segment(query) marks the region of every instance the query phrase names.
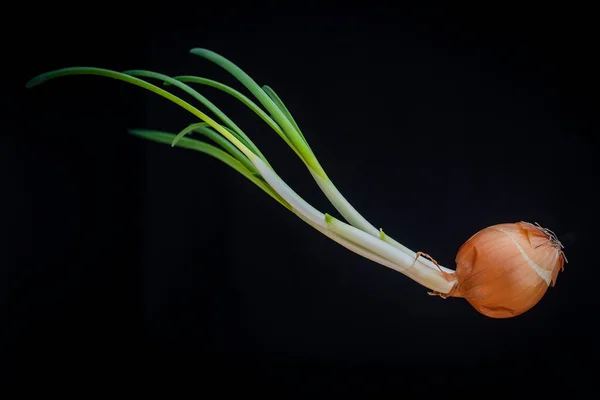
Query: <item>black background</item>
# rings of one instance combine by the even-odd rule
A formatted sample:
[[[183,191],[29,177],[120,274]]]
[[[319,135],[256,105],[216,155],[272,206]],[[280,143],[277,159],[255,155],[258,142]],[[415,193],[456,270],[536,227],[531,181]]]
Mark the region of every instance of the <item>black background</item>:
[[[272,384],[294,382],[306,372],[320,381],[347,384],[366,377],[388,382],[391,391],[411,387],[407,372],[438,382],[464,376],[454,369],[476,365],[480,371],[501,370],[513,375],[508,381],[486,376],[498,385],[527,379],[532,370],[556,377],[564,370],[598,362],[595,238],[594,234],[597,134],[593,26],[587,9],[430,7],[419,9],[318,9],[163,7],[141,10],[39,8],[4,34],[5,46],[5,126],[1,141],[2,179],[2,295],[9,319],[3,325],[3,349],[13,378],[77,376],[79,381],[108,385],[141,377],[178,375],[177,381],[196,384],[219,378]],[[121,70],[139,68],[165,73],[206,76],[240,88],[235,79],[209,62],[187,53],[193,47],[207,47],[232,60],[261,84],[269,84],[284,99],[332,181],[367,219],[413,250],[426,252],[453,269],[456,249],[475,232],[492,224],[525,220],[553,229],[564,242],[569,264],[537,307],[510,320],[493,320],[480,315],[463,300],[431,298],[422,287],[402,275],[357,256],[313,230],[228,167],[199,153],[146,142],[126,134],[133,127],[178,131],[195,119],[168,101],[125,83],[97,77],[69,77],[26,91],[24,82],[39,73],[64,66],[85,65]],[[203,90],[247,132],[290,186],[320,210],[338,216],[292,151],[266,125],[237,102],[210,88]]]

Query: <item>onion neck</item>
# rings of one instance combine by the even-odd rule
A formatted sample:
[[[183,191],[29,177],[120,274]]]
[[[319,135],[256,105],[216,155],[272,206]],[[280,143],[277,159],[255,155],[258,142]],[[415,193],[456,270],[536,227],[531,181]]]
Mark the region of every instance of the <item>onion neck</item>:
[[[399,271],[416,282],[426,287],[431,290],[431,295],[438,295],[444,298],[449,297],[457,297],[458,292],[457,283],[458,283],[457,276],[455,272],[443,267],[438,268],[422,262],[420,257],[415,263],[410,265],[405,271]]]

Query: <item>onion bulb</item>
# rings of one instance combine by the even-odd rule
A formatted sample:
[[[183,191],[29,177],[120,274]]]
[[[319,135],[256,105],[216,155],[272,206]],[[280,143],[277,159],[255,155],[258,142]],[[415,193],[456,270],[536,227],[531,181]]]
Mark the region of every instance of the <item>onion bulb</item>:
[[[368,221],[349,203],[329,178],[289,110],[271,87],[257,83],[235,64],[222,56],[207,49],[195,48],[189,52],[216,64],[231,74],[252,94],[259,104],[236,89],[211,79],[190,75],[172,76],[145,70],[130,70],[122,72],[94,67],[70,67],[39,74],[25,85],[30,88],[50,80],[64,76],[87,75],[100,76],[121,81],[140,87],[169,100],[190,113],[197,119],[178,133],[141,129],[130,130],[131,134],[147,140],[200,152],[218,159],[245,177],[284,207],[310,226],[347,249],[374,262],[399,272],[427,288],[435,295],[464,298],[479,312],[492,318],[506,318],[521,314],[535,305],[554,282],[565,261],[561,243],[551,231],[529,223],[501,224],[484,229],[469,239],[460,249],[456,257],[457,269],[453,270],[441,266],[425,253],[415,252],[393,239]],[[346,222],[318,210],[302,198],[279,177],[267,159],[244,131],[220,109],[189,84],[211,87],[226,93],[244,104],[270,127],[302,161],[324,194]],[[178,90],[183,91],[199,104],[195,105],[171,93]]]
[[[501,224],[488,227],[478,232],[462,245],[456,256],[456,286],[450,296],[464,298],[480,313],[493,318],[505,318],[517,316],[532,308],[545,294],[549,286],[555,286],[558,273],[564,269],[565,256],[560,242],[552,231],[527,222]]]

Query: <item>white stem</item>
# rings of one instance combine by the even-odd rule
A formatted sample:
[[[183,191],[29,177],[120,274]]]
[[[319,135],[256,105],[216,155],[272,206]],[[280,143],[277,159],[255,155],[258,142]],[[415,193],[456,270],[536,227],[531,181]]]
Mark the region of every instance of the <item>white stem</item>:
[[[370,260],[377,263],[399,272],[404,272],[404,268],[364,248],[349,241],[338,235],[331,230],[322,227],[314,223],[295,210],[293,211],[298,217],[317,230],[329,238],[333,240],[349,250]]]
[[[387,235],[382,236],[382,232],[376,228],[370,223],[350,204],[329,179],[324,178],[307,165],[309,171],[322,191],[342,216],[353,226],[375,237],[380,238],[394,247],[402,251],[412,259],[416,258],[416,253]],[[432,269],[438,271],[438,266],[426,258],[419,258],[420,262]],[[454,273],[454,271],[448,268],[440,266],[446,273]]]
[[[330,180],[322,177],[311,168],[308,166],[309,171],[320,188],[325,195],[342,216],[353,226],[374,236],[379,237],[379,230],[366,220],[343,196]]]
[[[425,259],[419,258],[415,263],[415,258],[408,255],[403,251],[382,240],[343,222],[326,216],[308,203],[297,194],[268,166],[259,157],[251,155],[250,160],[270,186],[293,208],[297,215],[321,232],[350,250],[364,257],[402,273],[433,291],[446,294],[450,292],[455,285],[455,281],[446,277],[440,270],[430,268],[424,263]]]
[[[352,242],[359,243],[367,249],[391,261],[398,267],[397,271],[402,273],[415,281],[436,292],[445,294],[450,292],[454,286],[456,282],[445,277],[440,270],[435,270],[426,266],[421,263],[421,257],[417,260],[386,242],[369,234],[332,217],[327,215],[326,220],[331,231]]]

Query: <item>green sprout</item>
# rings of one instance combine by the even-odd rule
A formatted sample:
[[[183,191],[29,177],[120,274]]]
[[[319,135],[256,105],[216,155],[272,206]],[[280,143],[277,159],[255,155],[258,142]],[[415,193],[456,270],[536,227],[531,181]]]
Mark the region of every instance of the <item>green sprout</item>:
[[[258,85],[251,77],[229,60],[207,49],[195,48],[189,52],[218,65],[232,75],[252,94],[259,104],[232,87],[206,78],[186,75],[173,77],[145,70],[132,70],[119,72],[107,69],[88,67],[71,67],[44,73],[30,80],[26,86],[30,88],[58,77],[78,75],[96,75],[123,81],[148,90],[171,101],[197,117],[199,121],[188,126],[178,133],[137,129],[129,130],[132,135],[151,141],[201,152],[220,160],[244,176],[279,203],[315,229],[346,248],[370,260],[400,272],[431,290],[433,294],[445,295],[452,292],[457,282],[454,271],[438,265],[434,260],[423,257],[404,246],[373,226],[347,201],[328,177],[289,110],[271,87]],[[297,194],[279,177],[266,158],[246,134],[221,110],[189,84],[213,87],[237,99],[260,117],[293,151],[304,164],[326,197],[348,223],[316,209]],[[201,105],[211,116],[173,94],[169,89],[183,90]],[[151,80],[156,81],[160,86],[153,84]],[[212,144],[199,139],[208,139]]]

